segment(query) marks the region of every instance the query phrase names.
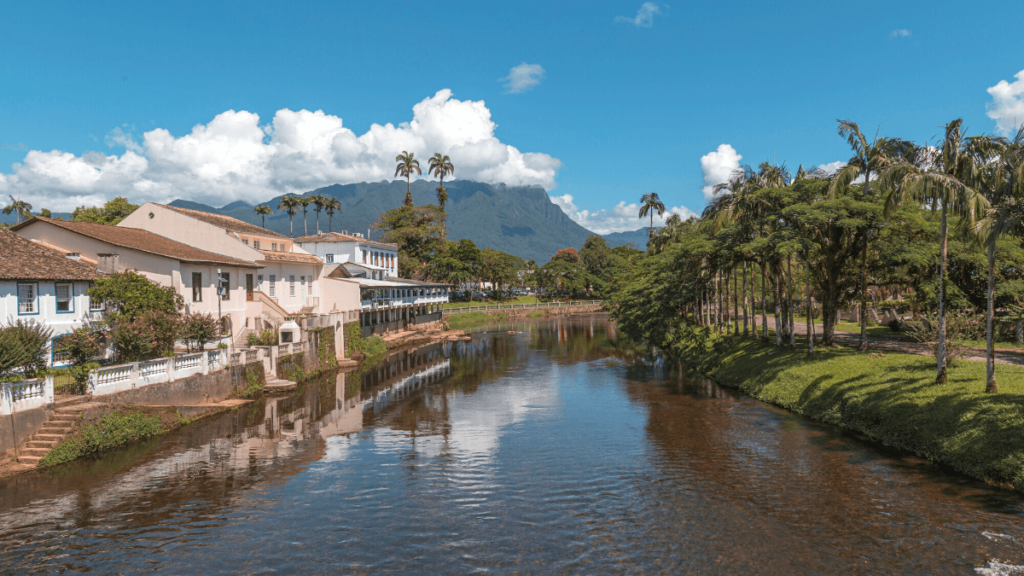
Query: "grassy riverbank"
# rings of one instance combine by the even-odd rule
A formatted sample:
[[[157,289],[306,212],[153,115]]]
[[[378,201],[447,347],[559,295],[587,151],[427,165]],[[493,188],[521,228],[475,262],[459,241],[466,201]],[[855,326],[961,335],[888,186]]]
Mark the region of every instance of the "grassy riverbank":
[[[479,327],[488,323],[506,321],[508,320],[508,315],[503,313],[469,312],[450,316],[446,320],[449,328],[453,329],[462,330]]]
[[[729,338],[710,375],[720,384],[738,388],[753,397],[794,411],[816,420],[854,430],[884,444],[922,456],[973,477],[998,484],[1012,484],[1019,492],[1024,490],[1024,367],[998,365],[999,394],[984,394],[985,363],[961,361],[949,371],[949,383],[936,386],[934,360],[928,357],[895,353],[873,358],[869,353],[846,348],[818,351],[813,360],[803,351],[792,352],[748,340]]]

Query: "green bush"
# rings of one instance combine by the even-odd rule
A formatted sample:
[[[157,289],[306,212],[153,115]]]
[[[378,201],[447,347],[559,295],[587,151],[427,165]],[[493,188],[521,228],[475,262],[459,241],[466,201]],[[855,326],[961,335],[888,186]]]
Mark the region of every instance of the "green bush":
[[[138,412],[115,411],[103,416],[98,423],[83,425],[77,433],[66,439],[43,458],[40,462],[40,466],[51,466],[67,462],[114,448],[159,434],[162,428],[159,418]]]
[[[358,323],[353,322],[344,325],[343,329],[345,338],[346,355],[350,356],[355,353],[360,353],[367,357],[377,356],[387,351],[387,343],[380,336],[363,337],[361,329]]]
[[[278,344],[278,333],[276,329],[272,329],[257,333],[250,333],[247,338],[247,344],[250,346],[272,346]]]
[[[52,330],[45,325],[33,319],[29,320],[18,319],[10,322],[0,327],[0,377],[8,377],[20,371],[23,378],[34,378],[46,370],[50,340],[52,335]]]

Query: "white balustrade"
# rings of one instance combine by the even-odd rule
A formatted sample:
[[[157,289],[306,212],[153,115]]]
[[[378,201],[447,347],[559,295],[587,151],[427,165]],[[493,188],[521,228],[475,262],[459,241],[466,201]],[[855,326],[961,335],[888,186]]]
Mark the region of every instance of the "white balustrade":
[[[139,374],[142,379],[147,381],[147,383],[159,379],[166,381],[168,373],[170,369],[170,358],[164,358],[162,359],[139,363]]]
[[[37,379],[0,383],[0,414],[5,415],[42,407],[54,401],[53,378],[51,376],[44,379]]]

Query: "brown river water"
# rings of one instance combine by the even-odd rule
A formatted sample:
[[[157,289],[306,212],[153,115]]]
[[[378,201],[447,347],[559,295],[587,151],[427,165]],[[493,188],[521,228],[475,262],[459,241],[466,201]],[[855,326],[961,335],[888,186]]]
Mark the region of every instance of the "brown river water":
[[[469,342],[431,346],[395,354],[377,366],[306,382],[294,396],[261,401],[93,460],[0,480],[0,573],[96,572],[103,573],[556,574],[1024,574],[1024,499],[1010,491],[991,488],[710,384],[690,382],[635,355],[603,315],[485,327]]]

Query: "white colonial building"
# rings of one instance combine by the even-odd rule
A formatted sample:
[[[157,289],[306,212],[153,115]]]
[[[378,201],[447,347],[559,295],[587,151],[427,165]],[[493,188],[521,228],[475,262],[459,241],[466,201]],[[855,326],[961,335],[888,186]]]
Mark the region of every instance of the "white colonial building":
[[[384,280],[398,276],[398,245],[368,240],[358,233],[354,234],[328,232],[297,238],[293,241],[308,252],[314,255],[326,264],[359,264],[369,271],[369,279]]]
[[[44,324],[52,330],[54,341],[62,335],[82,327],[90,320],[99,320],[102,316],[102,309],[91,302],[86,292],[93,281],[101,277],[94,260],[83,259],[78,253],[59,252],[19,236],[5,229],[0,229],[0,321],[34,320]],[[54,358],[54,350],[60,346],[51,341],[50,365],[63,365],[59,357]]]

